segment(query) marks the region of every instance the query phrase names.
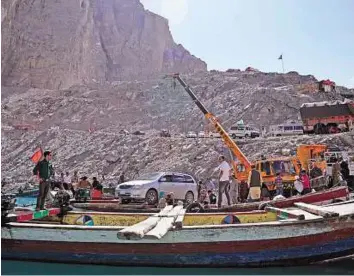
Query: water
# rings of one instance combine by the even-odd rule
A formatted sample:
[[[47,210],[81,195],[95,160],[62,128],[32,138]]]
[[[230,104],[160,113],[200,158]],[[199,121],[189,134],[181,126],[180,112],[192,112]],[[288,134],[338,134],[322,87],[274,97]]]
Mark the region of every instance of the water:
[[[168,268],[146,267],[123,267],[96,265],[63,264],[55,263],[30,262],[2,260],[1,265],[1,274],[4,275],[63,275],[81,275],[85,274],[92,275],[124,275],[172,275],[224,275],[243,274],[252,275],[289,274],[302,275],[306,274],[310,275],[321,275],[340,274],[349,275],[354,273],[354,258],[333,263],[308,266],[290,267],[251,268],[247,269],[235,268]]]
[[[34,207],[36,204],[37,198],[35,197],[16,197],[16,205],[19,207]]]

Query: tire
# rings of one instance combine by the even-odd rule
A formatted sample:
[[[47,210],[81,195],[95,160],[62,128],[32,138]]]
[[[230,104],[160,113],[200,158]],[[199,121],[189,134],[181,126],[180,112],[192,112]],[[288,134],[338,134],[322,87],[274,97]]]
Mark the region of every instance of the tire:
[[[233,134],[230,136],[234,139],[236,139],[237,138],[236,134]]]
[[[188,191],[185,196],[185,202],[188,204],[190,204],[194,202],[194,196],[193,192],[189,191]]]
[[[245,136],[245,139],[248,139],[250,137],[247,133]]]
[[[149,189],[146,194],[145,199],[146,202],[150,205],[154,205],[158,203],[158,194],[156,190],[154,189]]]
[[[276,134],[276,137],[280,137],[282,135],[280,134]]]
[[[186,208],[186,213],[202,213],[204,212],[204,208],[200,203],[196,202],[189,204]]]

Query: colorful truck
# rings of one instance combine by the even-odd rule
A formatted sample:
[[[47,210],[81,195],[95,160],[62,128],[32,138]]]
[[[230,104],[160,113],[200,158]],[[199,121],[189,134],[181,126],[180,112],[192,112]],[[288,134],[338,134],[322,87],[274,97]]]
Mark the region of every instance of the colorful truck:
[[[305,103],[301,105],[300,112],[301,118],[303,123],[304,133],[311,134],[311,133],[320,134],[328,134],[349,131],[353,129],[354,125],[354,101],[346,99],[345,101],[323,102]]]

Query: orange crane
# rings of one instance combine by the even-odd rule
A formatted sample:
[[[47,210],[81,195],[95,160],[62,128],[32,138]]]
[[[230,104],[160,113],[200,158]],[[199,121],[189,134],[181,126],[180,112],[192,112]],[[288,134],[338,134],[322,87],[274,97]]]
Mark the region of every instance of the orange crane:
[[[203,113],[205,117],[215,128],[220,135],[224,142],[226,144],[233,154],[245,168],[245,172],[248,173],[251,169],[251,163],[236,144],[232,138],[228,134],[213,114],[207,110],[205,106],[203,105],[190,88],[181,78],[178,73],[172,75],[172,77],[178,81],[183,87],[198,107]],[[238,171],[236,162],[232,162],[233,169],[236,177]]]
[[[281,172],[282,174],[283,183],[287,185],[293,183],[297,174],[299,174],[301,167],[308,169],[309,162],[313,162],[316,160],[308,160],[314,158],[314,154],[317,156],[325,151],[326,146],[322,145],[302,145],[298,147],[297,156],[289,157],[274,157],[262,158],[261,160],[257,160],[253,163],[258,171],[261,173],[264,182],[269,191],[274,191],[276,187],[274,182],[277,172]],[[192,99],[193,101],[203,113],[205,117],[214,127],[220,135],[226,145],[232,153],[238,160],[237,164],[233,160],[232,164],[236,178],[241,181],[247,181],[248,174],[251,169],[252,164],[228,134],[214,115],[210,112],[205,107],[196,96],[191,89],[181,78],[178,73],[170,75],[180,83]],[[322,163],[317,161],[316,163],[322,168]]]

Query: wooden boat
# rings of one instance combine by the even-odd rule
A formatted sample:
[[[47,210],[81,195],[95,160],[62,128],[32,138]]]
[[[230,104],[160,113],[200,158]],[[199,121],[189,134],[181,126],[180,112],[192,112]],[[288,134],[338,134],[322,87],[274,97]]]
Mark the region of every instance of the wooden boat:
[[[237,212],[251,211],[253,210],[264,209],[268,205],[280,208],[292,207],[296,202],[300,202],[312,204],[323,204],[330,203],[334,200],[344,200],[348,199],[349,193],[347,186],[342,186],[312,193],[302,196],[295,196],[281,200],[265,201],[259,202],[235,204],[231,206],[218,209],[214,208],[199,210],[199,212]],[[72,206],[79,209],[106,212],[127,212],[132,213],[136,212],[157,213],[161,210],[151,205],[129,205],[113,203],[108,201],[106,202],[95,202],[79,203],[73,202]]]
[[[318,261],[354,254],[354,201],[323,207],[302,203],[296,203],[298,208],[284,209],[269,207],[264,210],[241,213],[187,214],[182,206],[168,206],[157,214],[111,214],[95,212],[76,214],[72,212],[63,218],[72,224],[61,224],[53,217],[30,222],[8,222],[2,229],[2,259],[8,259],[99,264],[155,266],[193,266],[202,267],[211,266],[215,267],[236,266],[246,267],[276,265],[292,265],[308,264]],[[115,221],[114,227],[111,221]]]

